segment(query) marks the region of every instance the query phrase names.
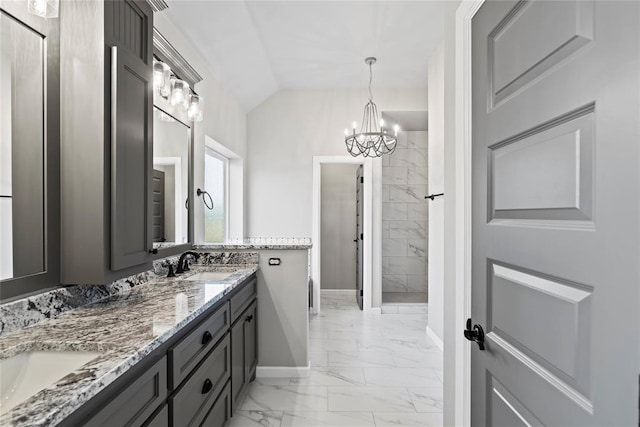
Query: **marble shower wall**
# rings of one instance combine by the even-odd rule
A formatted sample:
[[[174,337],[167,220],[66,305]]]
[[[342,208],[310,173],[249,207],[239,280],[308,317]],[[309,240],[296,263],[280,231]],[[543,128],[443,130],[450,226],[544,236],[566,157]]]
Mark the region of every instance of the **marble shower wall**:
[[[382,160],[382,218],[383,222],[382,241],[382,292],[427,292],[427,220],[428,204],[424,198],[427,194],[428,175],[427,170],[427,149],[428,133],[424,131],[401,132],[398,137],[398,145],[395,152],[389,156],[384,156]]]

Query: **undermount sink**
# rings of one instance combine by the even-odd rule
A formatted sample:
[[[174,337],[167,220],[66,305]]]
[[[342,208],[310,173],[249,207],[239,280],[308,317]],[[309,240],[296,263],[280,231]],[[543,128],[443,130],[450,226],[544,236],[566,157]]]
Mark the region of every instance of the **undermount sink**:
[[[0,415],[5,413],[45,388],[49,387],[61,379],[84,365],[102,353],[92,352],[55,351],[32,351],[22,353],[6,359],[0,359]]]
[[[233,271],[231,272],[200,272],[193,275],[185,279],[187,280],[200,281],[220,281],[225,279],[234,273]]]

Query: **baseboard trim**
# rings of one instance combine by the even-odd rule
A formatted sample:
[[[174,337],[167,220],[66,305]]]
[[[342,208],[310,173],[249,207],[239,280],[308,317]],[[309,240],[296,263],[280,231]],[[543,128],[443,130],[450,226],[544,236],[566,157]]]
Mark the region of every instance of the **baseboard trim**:
[[[256,369],[256,378],[277,378],[298,377],[302,378],[310,376],[310,371],[311,367],[309,362],[309,365],[305,367],[291,367],[269,366],[258,366]]]
[[[355,289],[321,289],[321,295],[355,295],[356,291]]]
[[[428,326],[426,328],[426,332],[427,336],[431,338],[439,348],[442,352],[444,350],[444,346],[443,342],[433,330]]]

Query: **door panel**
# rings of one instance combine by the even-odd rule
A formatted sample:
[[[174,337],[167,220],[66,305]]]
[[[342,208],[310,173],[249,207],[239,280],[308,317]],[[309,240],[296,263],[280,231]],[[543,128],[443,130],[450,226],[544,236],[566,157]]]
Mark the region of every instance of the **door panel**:
[[[357,170],[356,175],[356,197],[357,201],[356,218],[356,230],[357,234],[356,239],[356,280],[357,284],[356,293],[356,297],[358,305],[361,310],[363,309],[363,263],[364,259],[363,254],[363,224],[364,206],[363,169],[361,165]]]
[[[637,425],[640,316],[638,312],[640,201],[638,188],[640,159],[638,118],[640,113],[640,4],[636,2],[544,1],[486,1],[472,20],[472,206],[472,319],[486,329],[486,351],[472,345],[472,420],[475,425]]]

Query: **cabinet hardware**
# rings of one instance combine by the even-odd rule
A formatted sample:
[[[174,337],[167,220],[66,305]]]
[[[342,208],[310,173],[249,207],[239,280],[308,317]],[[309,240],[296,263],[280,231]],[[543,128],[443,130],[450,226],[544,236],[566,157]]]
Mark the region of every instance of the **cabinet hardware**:
[[[208,377],[204,382],[202,389],[202,394],[206,394],[208,393],[212,390],[213,386],[213,384],[212,382]]]
[[[201,343],[204,345],[208,344],[213,338],[212,334],[208,331],[205,331],[203,335]]]
[[[156,254],[158,253],[158,249],[156,248],[152,249],[151,248],[148,252],[152,254]]]
[[[250,322],[252,321],[254,316],[253,315],[249,315],[245,318],[245,322]]]

